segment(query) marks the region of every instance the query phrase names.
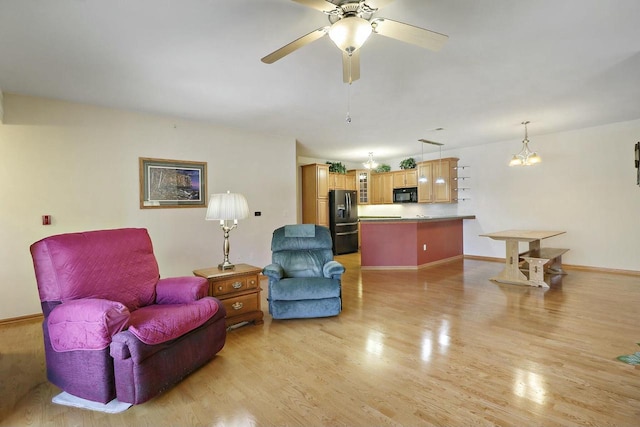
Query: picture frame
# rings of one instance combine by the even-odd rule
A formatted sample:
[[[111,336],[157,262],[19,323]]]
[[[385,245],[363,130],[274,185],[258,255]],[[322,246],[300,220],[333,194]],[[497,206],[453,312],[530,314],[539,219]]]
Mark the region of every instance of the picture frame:
[[[163,159],[139,157],[140,209],[183,208],[202,208],[206,207],[207,162],[203,162]]]

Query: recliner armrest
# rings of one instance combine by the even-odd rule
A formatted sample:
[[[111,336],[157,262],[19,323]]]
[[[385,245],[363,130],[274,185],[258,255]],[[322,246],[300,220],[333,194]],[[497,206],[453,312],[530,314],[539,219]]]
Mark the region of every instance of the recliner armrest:
[[[282,279],[284,276],[284,271],[282,267],[278,264],[270,264],[263,268],[262,274],[276,281]]]
[[[156,286],[156,304],[178,304],[194,302],[208,295],[208,280],[202,277],[196,277],[187,276],[183,277],[176,277],[160,279]]]
[[[323,267],[323,271],[324,277],[329,278],[336,279],[340,279],[340,277],[345,271],[344,266],[340,263],[334,260],[333,260],[326,263]]]
[[[130,311],[121,303],[104,299],[87,298],[85,299],[73,300],[60,304],[53,309],[46,320],[49,332],[50,343],[55,351],[60,352],[79,350],[101,350],[109,346],[111,339],[127,325],[130,317]]]

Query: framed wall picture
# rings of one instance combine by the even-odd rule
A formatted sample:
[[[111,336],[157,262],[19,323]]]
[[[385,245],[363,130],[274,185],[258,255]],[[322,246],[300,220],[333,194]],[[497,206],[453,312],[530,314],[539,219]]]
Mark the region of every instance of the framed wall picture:
[[[199,207],[206,207],[207,162],[201,162],[150,158],[139,158],[140,194],[140,209]]]

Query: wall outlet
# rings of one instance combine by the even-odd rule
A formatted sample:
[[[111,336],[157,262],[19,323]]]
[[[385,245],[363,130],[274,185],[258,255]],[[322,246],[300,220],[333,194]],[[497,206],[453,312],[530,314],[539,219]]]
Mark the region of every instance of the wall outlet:
[[[427,246],[425,243],[423,246],[423,251],[426,251],[427,250]]]

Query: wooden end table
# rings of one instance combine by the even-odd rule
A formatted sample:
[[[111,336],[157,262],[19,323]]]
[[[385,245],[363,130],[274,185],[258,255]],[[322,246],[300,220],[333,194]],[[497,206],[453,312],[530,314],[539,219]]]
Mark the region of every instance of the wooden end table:
[[[260,278],[262,269],[248,264],[236,264],[233,269],[223,270],[213,267],[194,270],[193,275],[208,279],[209,285],[209,295],[218,298],[223,304],[227,312],[226,319],[226,327],[246,321],[256,324],[263,324],[263,312],[261,311],[260,288]]]

